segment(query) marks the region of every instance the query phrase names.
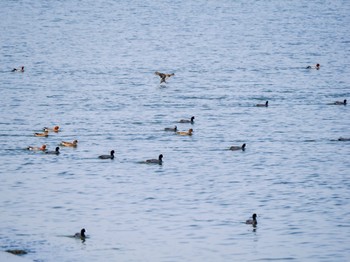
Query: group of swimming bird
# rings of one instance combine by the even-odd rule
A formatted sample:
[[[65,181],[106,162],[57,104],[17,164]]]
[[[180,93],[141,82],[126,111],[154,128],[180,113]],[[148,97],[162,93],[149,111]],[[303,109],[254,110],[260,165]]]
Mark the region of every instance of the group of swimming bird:
[[[47,154],[59,155],[60,153],[60,148],[61,147],[57,146],[54,151],[47,151],[47,147],[46,144],[44,144],[40,147],[31,146],[27,147],[27,150],[34,151],[41,151]],[[43,132],[39,133],[40,132],[34,133],[35,138],[36,137],[48,137],[50,132],[58,133],[60,131],[60,127],[59,126],[55,126],[52,128],[44,127],[43,130]],[[73,140],[72,142],[64,141],[63,141],[59,144],[60,146],[69,147],[77,147],[78,143],[78,140]]]
[[[183,136],[192,136],[194,131],[193,128],[188,129],[188,131],[179,131],[176,125],[173,127],[168,127],[163,130],[168,131],[174,132],[178,135]],[[46,151],[46,146],[45,144],[40,147],[36,147],[30,146],[26,149],[36,151],[42,151],[48,154],[54,154],[58,155],[60,149],[58,145],[54,151]],[[56,127],[50,128],[45,127],[42,133],[35,133],[34,135],[38,137],[48,137],[50,132],[59,132],[59,126],[54,126]],[[160,84],[165,83],[167,79],[175,75],[174,73],[163,73],[156,71],[155,74],[160,77]],[[62,141],[59,145],[66,147],[77,147],[78,140],[73,140],[72,142]],[[149,159],[144,162],[146,163],[151,163],[162,164],[163,160],[163,154],[159,154],[158,159]],[[101,155],[97,158],[104,159],[114,159],[114,155],[115,151],[111,149],[110,154],[106,155]],[[228,149],[233,151],[240,150],[244,151],[246,147],[245,143],[240,146],[232,146]],[[194,124],[195,117],[193,116],[189,119],[181,119],[178,123],[189,123]],[[336,101],[328,104],[331,105],[347,105],[347,100],[345,99],[342,101]],[[321,65],[317,63],[316,65],[312,66],[307,66],[306,69],[314,69],[319,70]],[[266,103],[256,104],[256,107],[269,107],[269,101],[264,102]],[[12,69],[12,72],[24,72],[24,66],[20,66],[22,67]],[[350,141],[350,138],[345,138],[341,137],[337,140],[342,141]]]
[[[188,129],[188,131],[179,131],[176,125],[173,127],[168,127],[163,130],[166,131],[176,132],[175,133],[180,136],[192,136],[194,131],[193,128]],[[50,132],[58,133],[60,130],[59,125],[52,128],[45,127],[42,133],[35,133],[34,135],[38,137],[48,137]],[[45,144],[40,147],[35,147],[31,146],[27,148],[28,150],[41,151],[45,152],[47,154],[54,154],[59,155],[59,149],[58,145],[54,151],[46,151],[46,146]],[[160,84],[168,82],[165,81],[176,74],[173,73],[169,74],[157,72],[154,74],[160,77]],[[163,162],[163,154],[160,154],[157,159],[149,159],[142,162],[150,164],[157,164],[161,165]],[[78,140],[73,140],[72,142],[62,141],[59,146],[70,147],[77,147]],[[257,216],[254,212],[251,219],[246,220],[245,224],[249,224],[256,228],[257,223]],[[97,158],[102,159],[114,159],[114,155],[115,151],[111,149],[110,154],[106,155],[101,155]],[[228,149],[234,151],[240,150],[244,151],[246,148],[246,143],[244,143],[240,146],[232,146]],[[84,227],[80,232],[72,236],[84,240],[86,239],[85,231]],[[177,122],[181,123],[185,123],[194,124],[195,117],[193,116],[189,119],[182,119]],[[342,101],[336,101],[329,104],[333,105],[347,105],[347,100],[345,99]],[[24,66],[12,69],[12,72],[24,72]],[[320,70],[320,64],[316,64],[315,66],[311,66],[305,67],[308,69],[313,69]],[[268,107],[270,102],[266,101],[265,103],[260,104],[256,104],[256,107]],[[342,141],[350,141],[350,138],[343,138],[341,137],[337,140]]]
[[[85,228],[83,228],[80,230],[81,231],[76,233],[72,236],[75,238],[81,239],[81,240],[85,241],[85,240],[87,237],[85,233],[86,232]],[[256,227],[258,223],[257,220],[257,215],[254,213],[252,216],[252,218],[245,221],[245,224],[252,225],[254,227]]]
[[[31,146],[27,147],[27,150],[36,151],[41,151],[45,153],[46,154],[50,154],[59,155],[60,153],[60,148],[61,147],[57,146],[54,151],[46,151],[47,146],[45,145],[47,144],[44,144],[40,147]],[[49,132],[53,132],[57,133],[61,130],[59,126],[53,126],[55,127],[51,128],[44,127],[42,133],[34,133],[35,138],[36,137],[47,137],[49,136]],[[71,147],[75,148],[78,144],[78,139],[77,141],[76,139],[71,142],[66,141],[62,141],[59,145],[65,147]],[[112,150],[109,155],[101,155],[97,158],[102,159],[114,159],[114,150]]]
[[[80,232],[75,233],[72,237],[79,239],[83,240],[84,242],[87,237],[88,236],[84,233],[86,232],[85,228],[82,228],[80,231]],[[258,223],[257,220],[257,214],[254,213],[251,218],[252,219],[247,219],[245,222],[245,224],[252,225],[254,227],[256,227]]]
[[[35,146],[29,146],[25,149],[32,151],[41,151],[45,153],[46,154],[50,154],[59,155],[60,153],[60,147],[58,146],[69,147],[77,147],[78,143],[78,140],[73,140],[72,142],[64,141],[63,141],[56,147],[54,151],[48,151],[47,149],[47,145],[45,144],[39,147]],[[60,127],[59,126],[55,126],[52,128],[44,127],[42,132],[38,132],[34,133],[35,138],[36,137],[48,137],[50,132],[58,133],[60,131]],[[186,136],[186,135],[191,136],[193,131],[193,129],[192,128],[187,131],[177,131],[177,126],[173,127],[175,128],[165,128],[166,131],[175,131],[177,135]],[[164,155],[160,154],[157,159],[148,159],[143,163],[155,164],[159,164],[161,165],[163,161],[163,156]],[[106,155],[101,155],[97,157],[100,159],[112,159],[113,161],[114,157],[115,151],[111,149],[110,154]],[[178,122],[180,123],[194,123],[194,116],[193,116],[189,119],[182,119]]]
[[[41,151],[46,154],[50,154],[59,155],[60,153],[60,146],[67,147],[77,147],[78,143],[78,140],[74,140],[71,142],[63,141],[56,147],[54,151],[48,151],[46,143],[40,147],[32,146],[28,146],[26,150],[35,151]],[[34,133],[34,137],[48,137],[50,132],[58,133],[60,130],[60,126],[55,126],[52,128],[44,127],[43,132],[39,133]],[[180,136],[192,136],[194,131],[193,132],[193,128],[188,129],[188,131],[179,131],[176,125],[173,127],[168,127],[163,130],[168,131],[174,132]],[[142,162],[144,163],[153,164],[157,164],[162,165],[163,161],[163,154],[159,154],[158,159],[148,159]],[[98,156],[99,159],[114,159],[115,151],[111,149],[110,154],[102,155]],[[194,124],[195,117],[193,116],[188,119],[181,119],[177,122],[182,123],[187,123]],[[246,143],[241,146],[232,146],[228,149],[235,151],[236,150],[245,150]]]

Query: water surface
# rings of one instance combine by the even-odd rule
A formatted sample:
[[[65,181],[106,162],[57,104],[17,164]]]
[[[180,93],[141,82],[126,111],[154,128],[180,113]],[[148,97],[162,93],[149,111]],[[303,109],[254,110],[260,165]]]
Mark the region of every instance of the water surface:
[[[131,3],[122,1],[1,1],[0,80],[1,95],[0,128],[0,223],[0,246],[3,250],[21,248],[29,251],[26,257],[39,261],[306,261],[346,261],[350,260],[348,244],[350,238],[349,171],[350,142],[336,141],[340,137],[350,137],[349,106],[334,106],[327,103],[350,98],[349,2],[345,1],[298,1],[291,3],[276,1],[135,1]],[[63,140],[70,141],[79,139],[78,148],[62,148],[59,156],[28,152],[25,147],[46,144],[51,151]],[[58,124],[62,130],[45,138],[34,137],[33,133]],[[182,131],[194,128],[193,137],[180,137],[163,129],[175,125]],[[80,231],[84,226],[89,237],[85,242],[64,236]],[[161,153],[165,156],[163,165],[146,165],[139,162],[156,157]],[[155,71],[176,74],[164,85],[160,85]],[[243,223],[253,213],[259,214],[257,229]],[[116,159],[104,161],[97,158],[100,154],[108,154],[113,148],[116,152]],[[227,150],[231,145],[248,144],[244,152]],[[194,125],[177,123],[178,119],[196,117]],[[25,65],[25,73],[11,73],[11,68]],[[305,70],[306,65],[321,64],[321,70]],[[269,100],[269,108],[256,108],[255,104]]]

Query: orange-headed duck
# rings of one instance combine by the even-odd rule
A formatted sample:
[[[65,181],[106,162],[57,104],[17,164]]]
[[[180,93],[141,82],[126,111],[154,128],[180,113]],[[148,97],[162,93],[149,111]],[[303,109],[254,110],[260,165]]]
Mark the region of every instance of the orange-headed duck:
[[[14,68],[10,71],[13,72],[24,72],[24,66],[19,67],[21,68]]]
[[[242,144],[242,146],[232,146],[228,149],[234,151],[240,150],[244,151],[245,150],[246,144],[244,144],[246,143]]]
[[[44,127],[43,130],[45,130],[53,132],[59,132],[60,127],[59,126],[55,126],[52,128]]]
[[[175,133],[182,136],[191,136],[193,132],[193,129],[192,128],[187,131],[179,131]]]
[[[146,163],[153,164],[157,164],[161,165],[163,161],[162,158],[163,160],[163,156],[161,153],[158,158],[159,159],[149,159],[145,161]]]
[[[246,224],[250,224],[254,226],[258,225],[257,224],[257,218],[256,220],[257,215],[255,213],[252,215],[252,219],[250,219],[246,220]]]
[[[73,140],[75,141],[71,142],[62,141],[60,145],[67,147],[77,147],[78,141],[79,140]]]
[[[257,107],[268,107],[268,101],[267,101],[263,104],[256,104]]]
[[[52,154],[59,155],[60,154],[59,149],[61,148],[57,147],[56,147],[55,151],[47,151],[44,153],[48,154]]]
[[[170,127],[164,129],[165,131],[169,131],[176,132],[177,131],[177,127],[175,124],[174,128],[170,128]]]
[[[27,147],[27,150],[36,151],[45,151],[46,149],[46,145],[45,144],[40,147],[35,147],[31,146]]]
[[[34,133],[34,136],[39,137],[48,137],[48,133],[49,133],[47,129],[45,129],[43,133]]]
[[[155,71],[155,75],[158,75],[160,78],[160,84],[164,82],[165,83],[166,83],[166,79],[171,78],[169,77],[176,75],[173,73],[169,74],[161,73],[157,71],[156,73]]]
[[[194,122],[195,117],[193,116],[189,119],[182,119],[178,122],[181,123],[189,123],[193,124]]]
[[[114,159],[114,155],[115,151],[113,150],[111,150],[110,155],[101,155],[97,158],[102,159]]]

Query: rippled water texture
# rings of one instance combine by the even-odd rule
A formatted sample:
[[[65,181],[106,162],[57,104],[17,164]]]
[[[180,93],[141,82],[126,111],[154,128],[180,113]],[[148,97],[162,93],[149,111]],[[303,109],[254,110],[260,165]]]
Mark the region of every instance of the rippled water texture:
[[[350,137],[349,105],[328,105],[334,101],[350,99],[350,2],[345,0],[307,1],[230,1],[67,1],[15,1],[5,0],[0,2],[1,25],[0,50],[0,162],[0,249],[24,249],[29,252],[25,257],[41,262],[56,261],[242,261],[349,261],[350,219],[350,141],[336,141],[340,137]],[[77,148],[62,148],[59,156],[26,151],[25,147],[46,145],[51,151],[62,141],[70,141],[79,140]],[[34,137],[33,133],[59,124],[61,131],[45,137]],[[176,125],[181,132],[193,128],[193,136],[179,136],[163,130]],[[84,227],[89,237],[85,242],[67,237]],[[165,156],[163,165],[142,164],[146,159],[158,157],[161,153]],[[155,71],[176,74],[161,85]],[[256,229],[244,223],[254,212],[259,215]],[[114,160],[99,160],[98,155],[108,154],[113,148],[116,152]],[[246,151],[229,151],[229,146],[247,144]],[[195,116],[195,124],[182,124],[177,121]],[[25,73],[11,73],[11,68],[25,66]],[[320,70],[304,68],[317,63],[321,64]],[[269,100],[269,107],[254,107]]]

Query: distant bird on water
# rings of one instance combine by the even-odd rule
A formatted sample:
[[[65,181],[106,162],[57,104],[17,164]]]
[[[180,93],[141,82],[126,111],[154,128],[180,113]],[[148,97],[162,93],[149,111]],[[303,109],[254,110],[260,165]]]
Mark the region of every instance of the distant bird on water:
[[[102,159],[114,159],[114,155],[115,151],[113,150],[111,150],[110,155],[101,155],[97,158]]]
[[[75,141],[71,142],[62,141],[60,145],[62,146],[69,147],[77,147],[78,141],[79,140],[73,140]]]
[[[81,229],[80,233],[75,233],[74,237],[76,238],[85,239],[86,237],[85,232],[87,231],[84,229],[85,228]]]
[[[305,68],[307,69],[314,69],[319,70],[320,68],[320,64],[318,63],[314,66],[310,66],[310,65]]]
[[[228,149],[234,151],[240,150],[244,151],[245,150],[246,144],[244,144],[246,143],[242,144],[242,146],[232,146]]]
[[[158,158],[159,159],[149,159],[145,161],[146,163],[151,164],[157,164],[162,165],[163,161],[162,158],[163,160],[163,156],[161,153]]]
[[[27,150],[36,151],[45,151],[46,149],[46,145],[45,144],[40,147],[35,147],[31,146],[27,147]]]
[[[192,136],[193,132],[193,129],[192,128],[187,131],[180,131],[176,132],[177,135],[186,136]]]
[[[161,73],[157,71],[156,70],[155,75],[158,75],[160,78],[160,84],[162,83],[166,83],[166,79],[171,78],[169,77],[176,75],[173,73],[169,74]]]
[[[43,133],[34,133],[34,136],[39,137],[48,137],[48,131],[46,128]]]
[[[183,119],[179,120],[179,123],[189,123],[193,124],[194,122],[195,117],[193,116],[189,119]]]
[[[10,71],[13,72],[24,72],[24,66],[19,67],[21,68],[14,68]]]
[[[177,131],[177,127],[175,124],[174,128],[170,128],[170,127],[164,129],[165,131],[169,131],[176,132]]]
[[[56,147],[55,151],[47,151],[44,153],[54,155],[59,155],[60,154],[59,149],[61,148],[57,147]]]
[[[59,126],[55,126],[52,128],[44,127],[43,130],[45,130],[55,132],[59,132],[60,127]]]
[[[256,220],[257,215],[255,213],[252,215],[252,219],[250,219],[246,220],[246,224],[250,224],[254,226],[258,225],[257,224],[257,218]]]
[[[256,104],[257,107],[268,107],[268,101],[267,101],[263,104]]]
[[[347,104],[347,100],[345,99],[342,101],[337,101],[332,104],[336,105],[346,105]]]

